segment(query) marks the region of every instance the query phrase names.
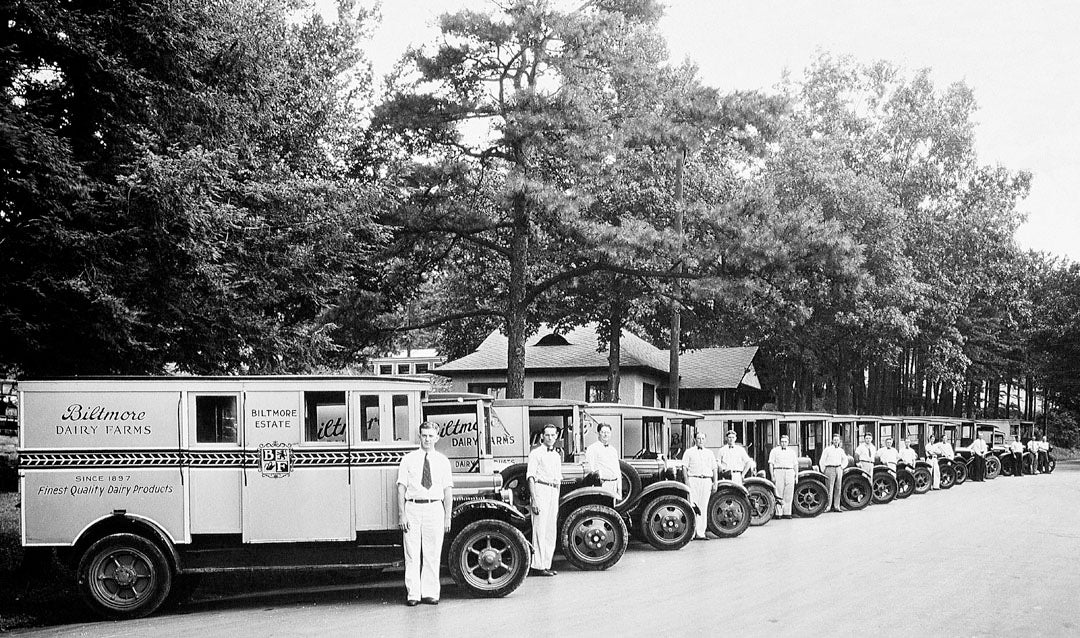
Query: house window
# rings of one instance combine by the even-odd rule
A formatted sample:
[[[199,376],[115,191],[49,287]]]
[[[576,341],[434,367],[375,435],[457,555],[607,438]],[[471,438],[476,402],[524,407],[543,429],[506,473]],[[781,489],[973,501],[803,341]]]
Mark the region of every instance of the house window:
[[[393,375],[393,366],[389,364],[384,364],[379,366],[379,375]]]
[[[491,396],[496,399],[504,399],[506,396],[506,383],[471,383],[466,386],[469,393],[486,394]]]
[[[609,399],[607,379],[602,381],[587,381],[585,384],[585,400],[590,403],[601,402],[607,402]]]
[[[410,374],[410,364],[399,364],[397,367],[397,374]]]
[[[317,443],[342,443],[346,441],[347,418],[345,391],[317,391],[304,393],[305,411],[305,441]]]
[[[231,396],[199,396],[195,397],[196,415],[196,442],[201,443],[237,443],[237,397]]]
[[[539,399],[561,399],[561,382],[534,382],[533,387],[533,397]]]
[[[418,374],[423,374],[428,373],[429,369],[429,363],[417,363],[415,367],[415,372]]]
[[[643,383],[642,398],[642,405],[650,407],[654,406],[655,400],[655,387],[653,384]]]

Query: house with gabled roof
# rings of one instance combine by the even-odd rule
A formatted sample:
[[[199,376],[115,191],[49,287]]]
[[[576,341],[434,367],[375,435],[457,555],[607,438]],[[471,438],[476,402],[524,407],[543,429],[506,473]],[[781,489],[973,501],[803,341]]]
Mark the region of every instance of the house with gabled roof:
[[[601,347],[594,323],[560,332],[544,325],[526,340],[525,395],[529,398],[558,398],[594,402],[607,401],[607,349]],[[757,346],[730,348],[708,348],[685,351],[680,358],[680,408],[690,410],[733,409],[759,409],[767,398],[754,367]],[[657,348],[624,329],[620,343],[620,403],[663,407],[667,405],[669,360],[668,352]],[[473,353],[446,363],[434,370],[436,374],[451,378],[452,391],[488,393],[498,397],[505,396],[507,361],[507,337],[497,330],[489,334]]]

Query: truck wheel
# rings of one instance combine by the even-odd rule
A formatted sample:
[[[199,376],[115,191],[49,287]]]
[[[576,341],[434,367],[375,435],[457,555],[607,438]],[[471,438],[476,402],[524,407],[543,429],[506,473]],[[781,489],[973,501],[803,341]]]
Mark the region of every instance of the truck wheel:
[[[932,475],[930,469],[923,467],[916,467],[912,472],[915,482],[915,494],[924,494],[930,491],[932,487]]]
[[[692,504],[684,498],[673,495],[661,495],[646,504],[640,515],[637,527],[645,541],[654,548],[660,550],[678,550],[691,541],[695,531],[695,517]]]
[[[759,526],[767,524],[774,516],[777,501],[774,492],[763,485],[751,485],[747,487],[750,506],[751,518],[750,526]]]
[[[899,490],[899,483],[889,472],[875,472],[873,479],[873,502],[876,504],[885,504],[890,502],[897,497]]]
[[[527,464],[520,463],[504,468],[501,472],[504,489],[508,489],[512,492],[513,505],[516,507],[523,507],[529,505],[530,501],[528,482],[526,477],[527,473]]]
[[[859,475],[853,474],[843,478],[841,490],[841,500],[845,508],[849,510],[857,510],[865,508],[871,501],[873,496],[872,487],[868,478],[864,475]]]
[[[1052,457],[1048,457],[1048,463],[1047,467],[1049,472],[1053,472],[1056,467],[1056,460]]]
[[[985,479],[990,480],[998,477],[1002,471],[1002,465],[1001,460],[996,456],[990,455],[986,457],[986,464]]]
[[[962,485],[968,478],[969,470],[967,464],[962,461],[958,461],[953,463],[955,474],[955,478],[954,485]]]
[[[642,489],[642,482],[639,474],[635,468],[625,461],[620,461],[621,482],[621,486],[623,498],[615,503],[616,509],[620,510],[627,503],[631,501],[641,493]]]
[[[940,477],[940,488],[944,490],[949,489],[955,484],[956,474],[951,464],[944,464],[940,466],[941,479]]]
[[[793,511],[797,516],[810,518],[818,516],[825,510],[828,504],[827,500],[828,496],[826,488],[820,482],[812,480],[798,481],[794,490]]]
[[[143,617],[155,611],[169,595],[173,579],[172,570],[163,553],[157,545],[141,536],[126,533],[108,535],[93,543],[81,557],[77,570],[77,578],[81,596],[94,613],[110,619],[129,619]]]
[[[592,571],[608,569],[620,560],[626,550],[628,533],[621,516],[613,508],[601,505],[586,505],[573,510],[562,522],[560,535],[562,552],[568,561],[578,569]]]
[[[903,499],[912,495],[915,491],[915,479],[913,473],[905,470],[897,472],[897,488],[896,499]]]
[[[448,563],[453,580],[473,597],[494,598],[506,596],[518,588],[524,581],[528,573],[530,557],[529,546],[524,536],[518,529],[503,521],[490,519],[475,521],[465,526],[452,541],[449,552]]]
[[[720,489],[711,496],[708,504],[707,521],[707,529],[715,535],[722,538],[739,536],[749,527],[751,518],[751,507],[748,497],[735,489]]]

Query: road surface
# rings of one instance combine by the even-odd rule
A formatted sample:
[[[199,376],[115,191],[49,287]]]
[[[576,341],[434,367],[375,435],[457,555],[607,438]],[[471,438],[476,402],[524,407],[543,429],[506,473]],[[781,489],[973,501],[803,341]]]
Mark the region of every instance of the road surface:
[[[210,581],[177,611],[128,622],[96,622],[13,632],[21,636],[45,637],[248,636],[425,636],[771,636],[1080,635],[1080,464],[1062,463],[1054,474],[972,483],[860,511],[823,515],[814,519],[775,520],[736,539],[695,542],[676,552],[657,552],[644,545],[632,545],[621,562],[608,572],[586,573],[557,563],[558,577],[530,579],[510,597],[494,600],[464,599],[447,583],[441,605],[404,608],[400,574],[386,574],[374,583],[251,594],[249,584],[236,579]],[[245,592],[225,599],[215,597],[221,590]]]

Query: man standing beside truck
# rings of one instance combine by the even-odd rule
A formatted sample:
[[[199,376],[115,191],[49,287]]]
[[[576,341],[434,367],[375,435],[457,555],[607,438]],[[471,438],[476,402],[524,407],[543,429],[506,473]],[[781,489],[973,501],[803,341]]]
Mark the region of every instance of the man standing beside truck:
[[[531,451],[528,458],[526,475],[530,492],[530,509],[532,525],[532,543],[534,548],[531,575],[550,577],[557,574],[551,567],[557,536],[557,524],[560,490],[562,479],[562,456],[555,446],[558,435],[558,428],[553,424],[545,424],[542,432],[541,445]]]
[[[987,451],[987,444],[979,434],[969,447],[969,450],[972,456],[972,481],[981,482],[985,480],[986,468],[986,462],[985,455]]]
[[[444,534],[450,530],[453,505],[453,475],[449,458],[434,449],[439,432],[433,423],[425,421],[419,427],[421,448],[405,455],[399,466],[397,481],[399,525],[404,533],[405,580],[407,592],[406,605],[415,606],[420,603],[437,605],[440,597],[440,585],[439,574]]]
[[[732,430],[727,433],[727,442],[717,453],[720,472],[729,472],[733,482],[739,485],[743,484],[744,471],[751,461],[744,447],[736,442],[737,436],[736,432]]]
[[[841,445],[841,434],[834,434],[831,445],[826,447],[820,457],[819,465],[826,478],[826,485],[828,496],[828,501],[831,511],[843,511],[841,504],[842,481],[843,469],[847,464],[847,457]]]
[[[621,487],[621,473],[618,450],[610,444],[612,428],[609,423],[600,423],[597,427],[597,441],[587,447],[585,457],[586,472],[590,474],[595,474],[600,482],[600,487],[614,495],[617,501],[622,500]]]
[[[711,450],[705,447],[706,435],[699,431],[695,437],[695,445],[685,451],[682,458],[686,474],[687,484],[690,490],[691,502],[697,507],[695,530],[695,540],[708,540],[706,535],[707,527],[707,514],[710,497],[715,490],[717,478],[717,459]]]
[[[865,434],[863,443],[858,446],[855,451],[855,456],[859,467],[870,476],[873,476],[874,459],[877,451],[873,443],[873,438],[870,433]]]
[[[788,448],[789,438],[787,434],[783,434],[780,438],[779,445],[771,450],[768,461],[771,477],[775,484],[776,492],[780,499],[781,511],[780,518],[791,518],[794,489],[797,477],[798,461],[796,450]]]

